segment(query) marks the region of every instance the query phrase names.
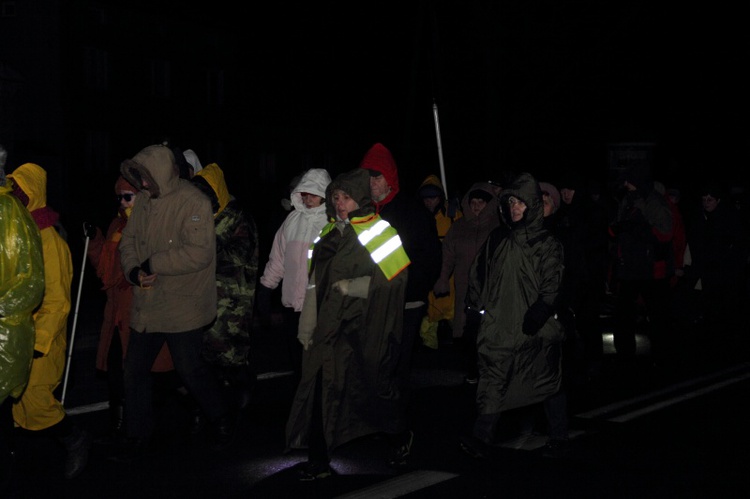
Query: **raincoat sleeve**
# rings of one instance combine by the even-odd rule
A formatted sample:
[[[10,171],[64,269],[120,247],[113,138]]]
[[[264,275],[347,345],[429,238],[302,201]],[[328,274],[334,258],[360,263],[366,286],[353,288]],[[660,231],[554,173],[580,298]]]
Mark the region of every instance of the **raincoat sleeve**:
[[[36,331],[35,349],[45,355],[49,352],[52,344],[58,335],[66,334],[68,317],[71,307],[72,262],[69,250],[63,239],[55,233],[53,228],[47,228],[49,236],[43,235],[42,241],[44,254],[45,288],[43,301],[39,309],[34,316]]]
[[[260,279],[261,284],[270,289],[275,289],[284,278],[285,268],[284,264],[285,260],[286,238],[284,230],[285,223],[276,232],[265,268],[263,274]]]

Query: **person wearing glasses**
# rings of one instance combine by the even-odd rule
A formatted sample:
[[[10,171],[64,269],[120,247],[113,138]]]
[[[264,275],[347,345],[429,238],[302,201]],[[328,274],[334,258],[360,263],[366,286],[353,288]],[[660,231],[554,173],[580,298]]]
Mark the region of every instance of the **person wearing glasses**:
[[[114,185],[117,213],[110,223],[105,236],[99,228],[88,223],[84,224],[85,236],[90,239],[87,254],[89,260],[95,269],[106,295],[106,299],[96,358],[96,369],[106,374],[110,419],[110,433],[103,438],[100,443],[116,442],[124,437],[124,401],[123,364],[130,335],[130,312],[133,296],[132,286],[126,279],[120,263],[119,245],[123,230],[133,209],[137,189],[120,175]],[[169,372],[174,370],[168,347],[165,342],[152,367],[152,372]]]

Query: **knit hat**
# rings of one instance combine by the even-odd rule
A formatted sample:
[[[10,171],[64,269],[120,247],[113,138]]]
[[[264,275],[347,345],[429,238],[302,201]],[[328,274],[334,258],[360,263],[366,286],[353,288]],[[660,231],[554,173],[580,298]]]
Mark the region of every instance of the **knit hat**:
[[[468,196],[468,200],[475,199],[480,199],[488,203],[493,197],[490,193],[482,189],[475,189],[470,192]]]
[[[543,195],[548,194],[552,200],[553,206],[553,213],[556,212],[560,205],[560,194],[557,188],[553,185],[547,182],[539,182],[539,186],[541,191]]]
[[[442,197],[444,194],[442,190],[437,186],[428,184],[429,185],[424,185],[419,189],[418,193],[421,198],[436,197]]]
[[[124,177],[120,175],[117,180],[115,184],[115,192],[119,194],[119,192],[124,191],[132,191],[133,193],[137,193],[138,189],[128,182]]]

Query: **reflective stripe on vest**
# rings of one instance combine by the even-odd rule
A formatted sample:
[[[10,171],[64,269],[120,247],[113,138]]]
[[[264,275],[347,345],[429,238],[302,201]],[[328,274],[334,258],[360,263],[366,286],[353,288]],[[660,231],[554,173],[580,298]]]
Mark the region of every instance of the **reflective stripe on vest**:
[[[411,263],[408,256],[403,248],[402,242],[395,229],[386,221],[378,217],[370,217],[366,218],[354,218],[350,224],[355,231],[359,241],[369,252],[373,262],[377,264],[388,280],[392,280],[396,276]],[[315,244],[330,231],[336,225],[332,223],[324,227],[319,237],[313,242],[308,253],[308,269],[310,268]]]

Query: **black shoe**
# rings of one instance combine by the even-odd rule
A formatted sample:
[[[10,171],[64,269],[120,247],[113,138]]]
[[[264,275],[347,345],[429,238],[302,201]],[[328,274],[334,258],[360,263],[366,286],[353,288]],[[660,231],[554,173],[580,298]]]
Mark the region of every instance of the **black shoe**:
[[[329,464],[327,463],[312,461],[307,461],[296,466],[297,470],[297,476],[299,481],[312,481],[321,480],[330,477],[332,474],[332,470]]]
[[[410,455],[414,437],[413,431],[409,430],[404,441],[396,449],[393,456],[389,461],[389,466],[396,468],[401,468],[407,465],[407,460]]]
[[[193,436],[197,436],[203,431],[207,424],[206,418],[200,410],[196,410],[191,413],[189,422],[188,427],[188,431],[189,435]]]
[[[87,431],[74,426],[70,434],[61,439],[66,450],[65,469],[64,475],[66,479],[72,479],[79,475],[87,465],[90,450],[93,440],[92,435]]]
[[[483,459],[489,456],[489,446],[488,444],[473,436],[463,436],[459,438],[459,443],[461,450],[471,457],[477,459]]]
[[[212,450],[219,451],[226,449],[233,443],[237,425],[237,416],[233,415],[226,415],[217,420],[214,426],[214,441],[212,446]]]

